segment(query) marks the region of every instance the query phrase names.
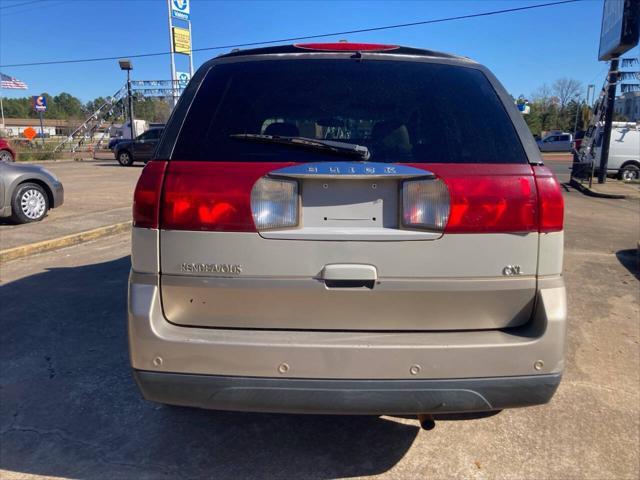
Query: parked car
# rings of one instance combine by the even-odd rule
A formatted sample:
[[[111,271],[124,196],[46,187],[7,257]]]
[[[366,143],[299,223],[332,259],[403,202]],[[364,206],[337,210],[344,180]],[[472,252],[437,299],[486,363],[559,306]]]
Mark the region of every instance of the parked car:
[[[551,400],[562,375],[567,310],[563,276],[563,198],[557,179],[543,163],[534,139],[508,93],[487,68],[465,57],[399,46],[337,43],[282,46],[229,53],[206,62],[193,77],[171,116],[154,157],[143,169],[134,194],[131,271],[128,297],[130,358],[136,381],[145,398],[162,403],[224,410],[338,414],[419,414],[495,410],[541,404]]]
[[[16,153],[5,139],[0,138],[0,161],[11,162],[15,161],[16,157]]]
[[[112,151],[113,151],[116,146],[119,142],[123,140],[123,138],[119,137],[112,137],[114,138],[110,138],[108,145],[108,149]]]
[[[640,125],[632,122],[613,122],[611,136],[609,146],[609,154],[607,164],[607,174],[615,176],[624,181],[640,180]],[[592,148],[583,149],[579,156],[580,162],[590,164],[595,161],[595,171],[599,171],[603,138],[603,127],[599,126],[592,132],[592,137],[594,141]]]
[[[570,133],[563,132],[558,134],[556,133],[548,135],[542,139],[537,141],[538,146],[540,151],[547,152],[568,152],[572,150],[572,143],[573,139]]]
[[[62,206],[64,199],[64,192],[62,184],[53,173],[39,166],[0,161],[0,217],[10,217],[15,223],[25,223],[39,221],[45,217],[50,209]]]
[[[151,157],[162,134],[163,128],[152,128],[141,134],[132,141],[128,139],[124,139],[116,143],[113,149],[114,155],[118,162],[123,166],[131,166],[136,161],[148,161]]]

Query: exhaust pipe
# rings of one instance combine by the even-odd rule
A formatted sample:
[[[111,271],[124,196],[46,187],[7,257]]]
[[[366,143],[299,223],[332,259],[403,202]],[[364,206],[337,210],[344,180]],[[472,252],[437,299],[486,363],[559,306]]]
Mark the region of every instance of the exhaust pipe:
[[[431,430],[435,428],[435,421],[432,414],[418,414],[417,417],[419,422],[422,429],[427,430]]]

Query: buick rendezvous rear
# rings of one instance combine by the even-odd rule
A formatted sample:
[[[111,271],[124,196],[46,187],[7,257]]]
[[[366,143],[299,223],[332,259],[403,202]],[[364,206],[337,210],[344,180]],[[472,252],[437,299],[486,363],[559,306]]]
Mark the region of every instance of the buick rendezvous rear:
[[[215,409],[272,412],[359,414],[413,414],[494,410],[546,403],[553,395],[562,375],[566,317],[565,289],[562,274],[563,236],[563,202],[559,184],[543,163],[535,142],[507,92],[486,68],[466,58],[431,51],[386,45],[340,43],[295,45],[234,52],[204,63],[190,82],[173,113],[153,159],[145,166],[135,191],[132,263],[129,291],[129,330],[131,361],[139,387],[147,400]]]

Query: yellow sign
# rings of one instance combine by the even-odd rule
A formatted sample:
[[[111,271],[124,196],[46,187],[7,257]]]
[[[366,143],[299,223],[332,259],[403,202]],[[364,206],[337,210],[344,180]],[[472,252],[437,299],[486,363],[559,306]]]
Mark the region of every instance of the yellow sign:
[[[183,54],[190,55],[191,51],[191,42],[190,33],[188,29],[181,28],[177,27],[172,27],[174,52]]]

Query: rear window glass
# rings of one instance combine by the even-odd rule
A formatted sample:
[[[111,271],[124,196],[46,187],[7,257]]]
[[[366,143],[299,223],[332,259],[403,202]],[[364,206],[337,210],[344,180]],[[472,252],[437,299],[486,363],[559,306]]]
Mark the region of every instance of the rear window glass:
[[[450,65],[403,61],[345,60],[325,60],[310,59],[249,61],[214,66],[207,74],[197,93],[178,136],[172,157],[179,160],[235,161],[320,161],[337,159],[327,153],[270,143],[248,141],[231,137],[240,134],[254,134],[331,140],[367,146],[371,154],[370,161],[432,163],[525,163],[527,159],[513,125],[490,82],[480,70]]]

